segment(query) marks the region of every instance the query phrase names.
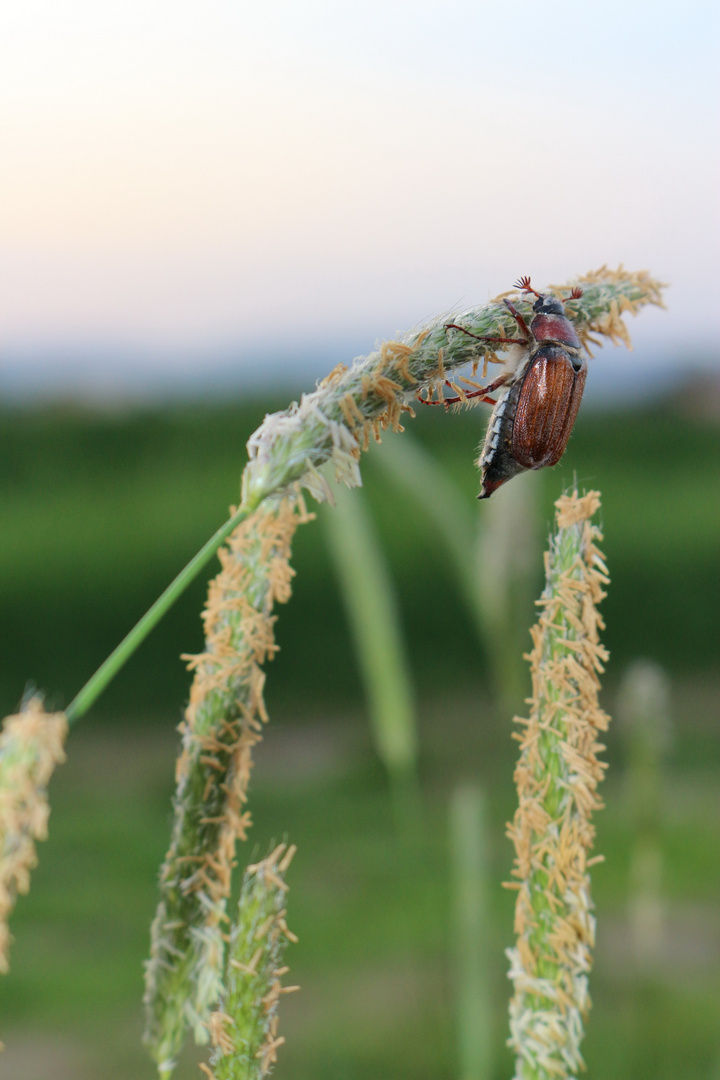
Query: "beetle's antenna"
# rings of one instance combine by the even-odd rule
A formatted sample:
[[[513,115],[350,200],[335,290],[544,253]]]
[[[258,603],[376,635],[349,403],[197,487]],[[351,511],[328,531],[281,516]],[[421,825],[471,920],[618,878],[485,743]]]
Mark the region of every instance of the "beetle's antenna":
[[[562,301],[564,303],[570,300],[580,299],[583,295],[583,290],[580,286],[575,286],[572,290],[568,297],[560,298]]]
[[[514,283],[515,287],[524,292],[532,292],[536,297],[541,298],[541,296],[531,285],[531,280],[529,276],[522,276]]]

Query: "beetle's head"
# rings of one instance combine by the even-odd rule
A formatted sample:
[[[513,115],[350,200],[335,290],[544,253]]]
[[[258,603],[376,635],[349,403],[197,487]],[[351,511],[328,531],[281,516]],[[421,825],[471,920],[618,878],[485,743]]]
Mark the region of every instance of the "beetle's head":
[[[540,294],[533,305],[533,311],[539,314],[564,315],[565,313],[562,301],[553,296]]]

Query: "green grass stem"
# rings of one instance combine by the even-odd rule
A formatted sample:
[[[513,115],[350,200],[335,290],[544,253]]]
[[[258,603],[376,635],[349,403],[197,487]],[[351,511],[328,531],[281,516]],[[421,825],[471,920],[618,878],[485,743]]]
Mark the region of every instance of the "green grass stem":
[[[250,513],[248,506],[241,506],[203,546],[163,592],[143,616],[97,670],[76,696],[65,711],[67,722],[71,725],[85,714],[140,645],[191,583],[208,563],[231,533]]]

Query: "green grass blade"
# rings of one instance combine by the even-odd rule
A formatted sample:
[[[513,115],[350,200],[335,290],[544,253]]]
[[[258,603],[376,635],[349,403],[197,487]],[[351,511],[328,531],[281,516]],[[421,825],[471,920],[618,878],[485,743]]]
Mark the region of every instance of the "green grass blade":
[[[488,658],[492,679],[500,702],[513,711],[524,694],[527,678],[521,657],[526,641],[526,616],[532,609],[532,591],[540,569],[540,560],[535,556],[537,526],[536,493],[539,477],[534,472],[519,476],[481,507],[461,493],[448,471],[416,440],[406,433],[402,439],[387,439],[376,457],[391,478],[415,497],[445,543],[457,577],[460,592]],[[521,638],[518,632],[518,625],[523,627]]]
[[[406,432],[402,439],[386,438],[379,452],[373,455],[393,481],[410,493],[417,501],[445,544],[459,582],[461,596],[484,647],[489,647],[488,626],[480,594],[481,584],[476,565],[476,529],[477,507],[463,495],[450,474],[419,441]]]
[[[620,686],[617,709],[626,743],[626,794],[634,830],[634,843],[631,856],[629,890],[629,912],[635,955],[640,968],[646,971],[656,965],[661,956],[665,934],[662,892],[663,860],[661,833],[663,814],[663,759],[671,743],[672,729],[669,704],[670,692],[667,676],[660,666],[648,660],[639,660],[630,665]]]
[[[416,788],[417,764],[417,744],[416,723],[410,672],[405,652],[393,585],[384,556],[360,492],[349,493],[337,488],[337,506],[322,511],[322,521],[346,607],[368,700],[376,749],[388,772],[396,794]]]
[[[450,845],[453,885],[454,915],[454,972],[459,1069],[460,1080],[490,1080],[492,1073],[492,1014],[490,985],[488,971],[488,860],[484,800],[481,789],[472,783],[458,786],[453,792],[450,805]]]
[[[533,601],[542,571],[539,529],[538,496],[544,477],[536,472],[525,472],[505,486],[483,505],[478,527],[476,572],[478,576],[477,600],[485,629],[485,637],[494,684],[500,706],[505,713],[515,713],[531,688],[523,658],[528,643],[527,626],[534,613]]]

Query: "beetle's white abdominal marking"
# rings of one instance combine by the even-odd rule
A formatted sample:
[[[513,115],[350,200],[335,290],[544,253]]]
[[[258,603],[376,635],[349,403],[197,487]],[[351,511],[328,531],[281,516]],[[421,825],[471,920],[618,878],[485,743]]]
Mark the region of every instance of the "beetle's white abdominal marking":
[[[502,374],[514,378],[519,377],[529,360],[528,346],[524,345],[512,345],[507,351],[503,358],[503,369]]]

